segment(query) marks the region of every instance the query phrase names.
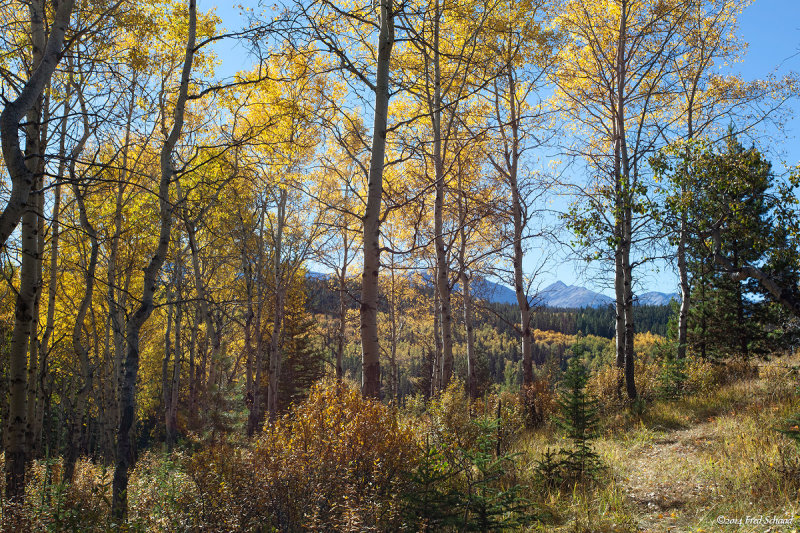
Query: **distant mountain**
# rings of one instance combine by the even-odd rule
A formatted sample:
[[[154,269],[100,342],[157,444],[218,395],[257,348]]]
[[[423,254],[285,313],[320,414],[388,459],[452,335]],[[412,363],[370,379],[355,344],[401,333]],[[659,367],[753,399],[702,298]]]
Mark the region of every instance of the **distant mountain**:
[[[650,305],[654,306],[669,305],[670,301],[675,300],[679,302],[680,298],[679,294],[675,293],[648,292],[638,296],[636,302],[637,305]]]
[[[476,298],[487,300],[492,303],[511,304],[517,304],[516,294],[514,290],[504,285],[490,281],[484,278],[478,278],[470,284],[472,293]]]
[[[558,280],[542,290],[535,299],[534,304],[540,306],[576,309],[588,307],[595,308],[603,307],[615,303],[613,298],[586,288],[574,285],[569,286]],[[470,284],[473,296],[494,303],[517,305],[515,291],[502,284],[494,282],[484,278],[477,278]],[[649,305],[656,306],[667,305],[672,299],[679,300],[679,295],[675,293],[664,293],[652,291],[638,296],[635,301],[635,305]],[[326,280],[331,274],[309,271],[306,277],[316,280]],[[454,289],[459,290],[458,285]]]
[[[540,292],[536,299],[538,304],[548,307],[577,308],[590,307],[602,307],[612,303],[614,300],[610,297],[590,290],[584,287],[576,286],[569,286],[559,280],[544,289]]]
[[[558,280],[542,290],[537,296],[534,303],[546,307],[573,308],[582,308],[587,307],[598,308],[614,303],[614,299],[608,296],[580,286],[569,286]],[[494,303],[517,304],[516,296],[514,291],[507,286],[483,279],[473,284],[473,292],[476,297],[483,298]],[[651,291],[638,296],[635,301],[636,305],[651,305],[656,306],[667,305],[673,299],[680,299],[677,294]]]

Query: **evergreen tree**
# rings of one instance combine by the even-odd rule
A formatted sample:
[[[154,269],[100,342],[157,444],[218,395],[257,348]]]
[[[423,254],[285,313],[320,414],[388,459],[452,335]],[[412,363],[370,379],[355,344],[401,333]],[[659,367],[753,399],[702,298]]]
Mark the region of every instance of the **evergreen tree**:
[[[571,446],[560,451],[564,475],[567,481],[585,482],[593,477],[601,466],[601,460],[592,447],[592,442],[598,435],[599,414],[597,400],[590,395],[586,389],[589,376],[589,370],[580,356],[574,355],[570,359],[562,380],[560,394],[557,402],[560,412],[555,419],[556,425],[566,432],[566,436],[571,442]]]
[[[694,162],[701,181],[701,193],[695,201],[695,237],[689,248],[693,305],[689,317],[689,344],[704,357],[747,356],[766,353],[778,347],[769,342],[768,331],[772,329],[769,297],[754,279],[740,280],[714,262],[715,240],[717,248],[716,253],[729,258],[735,270],[744,265],[759,265],[772,276],[780,278],[784,286],[797,286],[798,252],[788,245],[786,230],[775,222],[775,213],[780,207],[780,196],[774,193],[780,186],[763,154],[754,147],[746,150],[734,135],[730,135],[722,151],[708,149],[700,152]]]

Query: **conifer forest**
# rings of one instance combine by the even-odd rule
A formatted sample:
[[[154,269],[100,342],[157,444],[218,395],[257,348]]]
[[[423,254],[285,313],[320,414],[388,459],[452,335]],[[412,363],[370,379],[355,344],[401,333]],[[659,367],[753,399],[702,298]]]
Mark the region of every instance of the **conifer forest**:
[[[202,0],[0,0],[0,531],[25,532],[737,532],[800,530],[800,153],[795,116],[800,88],[798,10],[793,0],[289,0],[232,4]]]

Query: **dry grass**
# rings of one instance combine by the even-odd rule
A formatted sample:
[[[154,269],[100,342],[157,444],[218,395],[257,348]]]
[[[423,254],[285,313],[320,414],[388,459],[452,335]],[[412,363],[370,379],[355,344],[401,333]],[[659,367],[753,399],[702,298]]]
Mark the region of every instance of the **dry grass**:
[[[775,430],[790,416],[800,411],[797,372],[791,368],[800,361],[784,358],[762,365],[757,378],[753,373],[710,391],[678,400],[652,402],[639,412],[621,411],[606,418],[604,435],[594,444],[609,468],[594,489],[570,494],[556,492],[543,497],[543,505],[559,511],[552,522],[539,526],[542,531],[621,532],[670,532],[713,531],[760,532],[795,531],[800,529],[800,474],[796,445]],[[522,456],[531,469],[544,450],[560,444],[546,429],[526,436],[518,444]],[[763,524],[717,525],[717,516],[732,518],[754,516],[796,518],[793,526]]]

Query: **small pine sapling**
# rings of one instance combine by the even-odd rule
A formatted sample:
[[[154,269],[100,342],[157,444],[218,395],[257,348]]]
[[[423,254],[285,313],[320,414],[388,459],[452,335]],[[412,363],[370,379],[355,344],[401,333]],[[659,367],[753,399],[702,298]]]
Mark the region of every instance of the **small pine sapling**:
[[[594,478],[601,465],[601,460],[592,447],[592,442],[598,435],[599,416],[598,411],[598,401],[586,390],[589,374],[587,367],[579,356],[572,356],[569,361],[567,369],[563,377],[557,402],[560,411],[555,418],[556,425],[566,432],[566,436],[571,442],[571,446],[560,451],[563,466],[562,470],[565,480],[583,483]]]

